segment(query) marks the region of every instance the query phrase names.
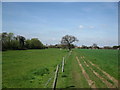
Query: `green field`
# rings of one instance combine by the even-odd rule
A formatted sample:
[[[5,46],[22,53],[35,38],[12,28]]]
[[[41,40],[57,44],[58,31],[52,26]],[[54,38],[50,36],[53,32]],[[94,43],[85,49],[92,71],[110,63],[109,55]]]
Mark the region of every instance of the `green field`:
[[[109,77],[102,72],[98,69],[95,66],[91,65],[89,61],[96,65],[102,70],[104,71],[116,80],[118,80],[118,51],[116,50],[96,50],[78,49],[74,49],[71,53],[71,55],[67,50],[53,49],[46,49],[42,50],[21,50],[9,51],[5,51],[2,53],[2,57],[3,77],[3,88],[52,88],[53,78],[54,80],[54,73],[56,69],[56,67],[59,63],[59,70],[57,84],[56,88],[88,88],[92,87],[88,84],[88,82],[86,78],[83,74],[78,62],[77,61],[76,56],[77,56],[85,71],[88,75],[91,80],[94,81],[96,88],[109,88],[110,85],[116,87],[114,81],[110,80]],[[61,71],[61,68],[62,58],[65,57],[65,61],[64,72]],[[89,67],[90,67],[97,73],[102,77],[105,79],[105,80],[103,80],[97,77],[92,71]],[[88,68],[84,62],[85,61],[89,66]]]

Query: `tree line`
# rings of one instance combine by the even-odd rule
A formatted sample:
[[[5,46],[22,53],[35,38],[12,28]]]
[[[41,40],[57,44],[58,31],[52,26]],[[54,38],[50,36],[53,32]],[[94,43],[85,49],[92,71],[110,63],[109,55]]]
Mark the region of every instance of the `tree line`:
[[[120,45],[116,46],[106,46],[100,47],[96,44],[95,43],[91,46],[82,45],[81,47],[77,47],[77,48],[84,49],[120,49]]]
[[[73,44],[72,43],[70,47],[72,50],[72,48],[85,49],[120,49],[120,45],[116,46],[105,46],[101,47],[97,46],[93,46],[96,44],[94,44],[90,46],[83,45],[81,46],[77,46]],[[47,48],[57,48],[68,49],[68,46],[66,45],[56,44],[54,45],[47,45]]]
[[[2,46],[2,50],[4,51],[5,50],[18,50],[33,49],[42,49],[46,48],[45,45],[43,45],[41,41],[37,38],[27,39],[23,36],[19,35],[16,36],[12,33],[10,33],[4,32],[0,34],[0,42]]]
[[[4,50],[2,51],[9,50],[19,50],[34,49],[38,49],[53,48],[59,48],[68,49],[69,51],[73,48],[88,49],[120,49],[120,45],[111,47],[109,46],[105,46],[102,48],[100,47],[96,44],[95,43],[91,46],[82,45],[81,47],[76,46],[72,43],[79,40],[75,37],[70,35],[66,35],[62,37],[61,42],[61,44],[51,45],[45,45],[37,38],[27,39],[23,36],[19,35],[16,36],[12,33],[2,32],[4,33],[0,33],[0,42],[2,46],[2,48],[0,50]]]

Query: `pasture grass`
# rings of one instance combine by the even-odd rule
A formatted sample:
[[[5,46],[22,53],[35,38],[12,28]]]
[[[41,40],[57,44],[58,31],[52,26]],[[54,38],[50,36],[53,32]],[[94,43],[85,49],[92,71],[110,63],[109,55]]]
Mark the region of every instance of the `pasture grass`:
[[[45,49],[43,50],[20,50],[10,51],[6,51],[2,53],[3,55],[3,59],[2,63],[3,67],[3,88],[44,88],[45,86],[45,84],[49,78],[50,77],[54,75],[54,71],[56,68],[57,64],[58,64],[62,61],[62,57],[68,53],[66,50],[52,49]],[[51,87],[50,85],[49,89]]]
[[[70,56],[68,50],[52,49],[37,50],[33,49],[34,50],[14,50],[6,51],[2,52],[2,64],[3,72],[2,70],[3,80],[3,88],[52,88],[56,67],[59,63],[59,73],[57,83],[57,88],[67,88],[65,89],[74,88],[90,88],[84,76],[83,75],[78,63],[75,57],[78,56],[80,60],[81,55],[82,56],[85,56],[85,59],[84,59],[94,70],[105,78],[110,82],[108,78],[102,73],[97,69],[93,66],[89,64],[87,60],[89,60],[98,66],[109,74],[117,79],[118,79],[118,51],[116,50],[98,50],[78,49],[74,49]],[[100,79],[96,77],[88,67],[87,68],[81,59],[80,61],[90,78],[96,82],[96,86],[99,88],[102,87],[100,88],[106,87]],[[61,68],[63,57],[65,57],[65,61],[64,72],[62,72]],[[48,82],[49,80],[49,84]]]

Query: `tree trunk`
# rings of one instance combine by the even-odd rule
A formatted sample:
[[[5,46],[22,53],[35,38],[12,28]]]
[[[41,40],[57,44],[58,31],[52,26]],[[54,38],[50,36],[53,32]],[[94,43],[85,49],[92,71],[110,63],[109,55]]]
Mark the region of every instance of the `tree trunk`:
[[[69,51],[71,51],[71,45],[69,43],[68,46]]]

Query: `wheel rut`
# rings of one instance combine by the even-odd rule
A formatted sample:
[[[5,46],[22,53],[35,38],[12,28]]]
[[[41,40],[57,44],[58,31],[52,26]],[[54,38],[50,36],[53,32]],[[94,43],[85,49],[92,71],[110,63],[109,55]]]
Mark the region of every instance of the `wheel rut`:
[[[90,69],[102,82],[107,85],[108,88],[115,88],[115,86],[110,83],[104,78],[96,72],[83,60],[83,61],[88,68],[90,68]]]
[[[104,83],[106,83],[107,86],[111,88],[115,88],[118,87],[118,80],[117,80],[113,77],[103,70],[98,66],[95,64],[94,64],[89,60],[87,60],[90,64],[99,70],[108,78],[110,78],[108,79],[114,82],[114,86],[110,84],[109,83],[109,82],[102,77],[89,66],[87,63],[86,65],[88,68],[88,65],[90,68],[97,77],[98,75],[100,79],[101,78]],[[81,59],[84,59],[86,57],[82,56]]]
[[[79,58],[76,56],[76,59],[82,71],[82,75],[83,74],[85,78],[88,83],[89,86],[95,90],[97,90],[96,87],[95,82],[90,79],[89,75],[88,75],[80,62]]]

